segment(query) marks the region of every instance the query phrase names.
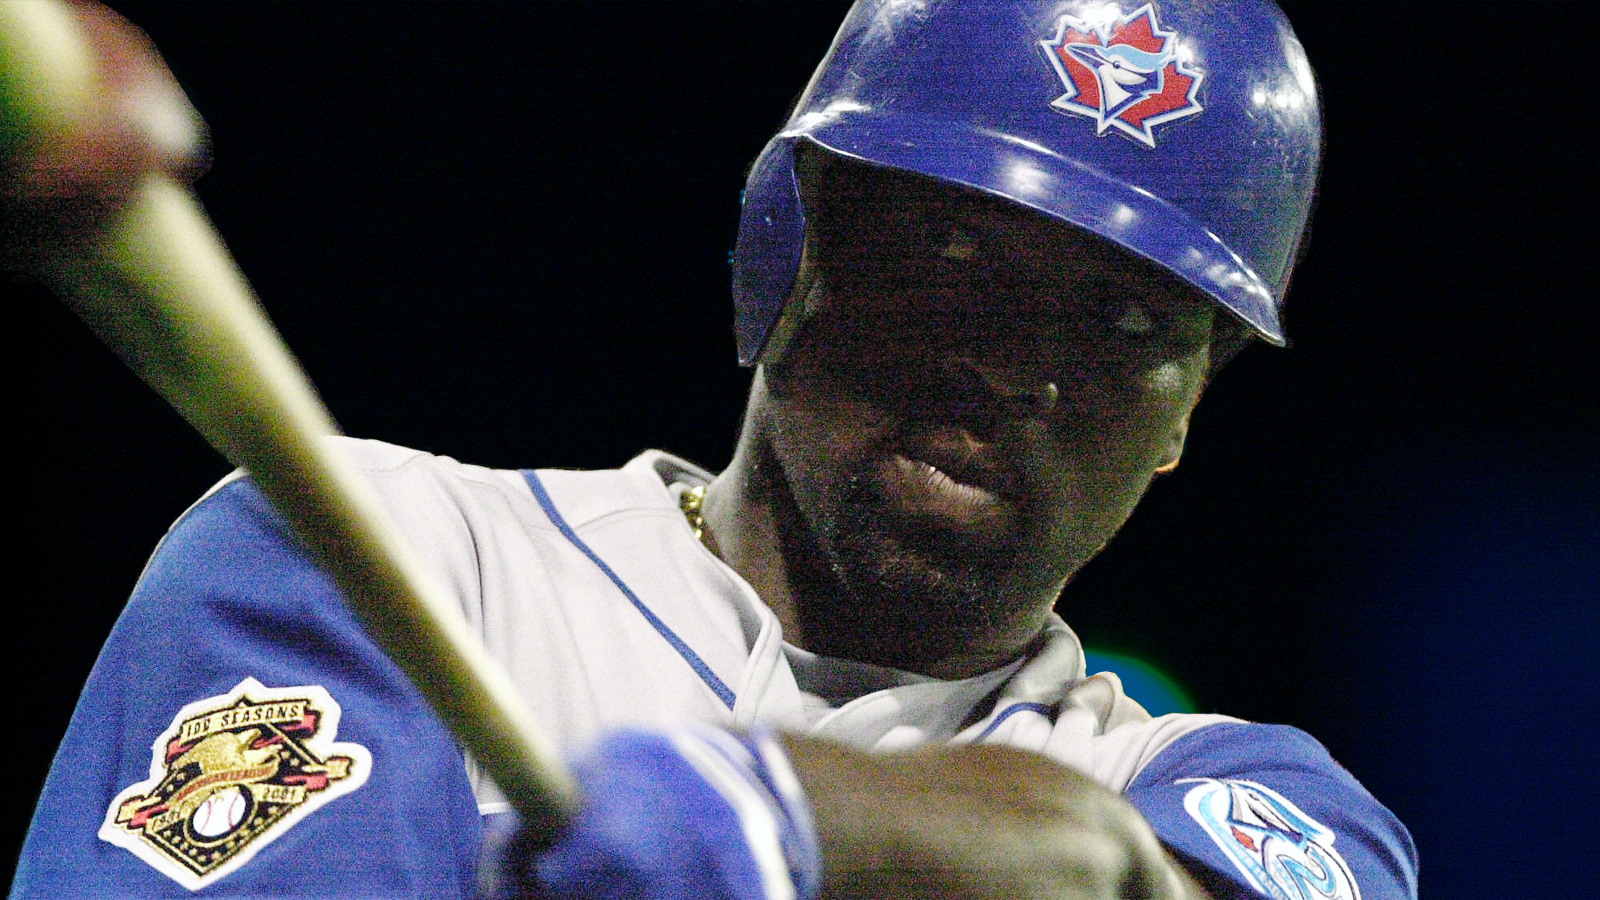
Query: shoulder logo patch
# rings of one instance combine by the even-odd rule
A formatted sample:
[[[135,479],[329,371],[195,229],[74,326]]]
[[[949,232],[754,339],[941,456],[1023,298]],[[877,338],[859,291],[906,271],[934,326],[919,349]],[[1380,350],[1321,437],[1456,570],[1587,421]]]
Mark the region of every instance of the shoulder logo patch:
[[[1190,50],[1176,32],[1163,30],[1152,6],[1147,4],[1122,17],[1114,5],[1095,7],[1083,18],[1066,14],[1058,21],[1056,36],[1039,42],[1066,91],[1050,104],[1059,112],[1091,118],[1097,123],[1097,136],[1113,130],[1147,147],[1155,147],[1154,127],[1204,111],[1197,98],[1204,74],[1191,65]]]
[[[1185,795],[1184,807],[1246,878],[1249,884],[1273,900],[1360,900],[1360,892],[1348,866],[1334,847],[1335,834],[1277,792],[1249,780],[1207,779],[1183,779],[1177,783],[1198,783]]]
[[[371,757],[365,746],[335,742],[341,709],[324,688],[314,685],[271,689],[248,677],[227,694],[184,705],[153,745],[150,778],[125,788],[111,803],[98,837],[130,852],[188,889],[197,891],[242,866],[258,851],[317,808],[362,786],[371,770]]]

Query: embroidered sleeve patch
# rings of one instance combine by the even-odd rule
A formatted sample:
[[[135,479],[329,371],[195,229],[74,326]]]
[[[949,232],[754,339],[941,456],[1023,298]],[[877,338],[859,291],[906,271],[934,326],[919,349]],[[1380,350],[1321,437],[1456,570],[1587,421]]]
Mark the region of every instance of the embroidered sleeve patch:
[[[1278,793],[1252,781],[1208,778],[1183,780],[1177,783],[1198,782],[1185,796],[1184,807],[1246,878],[1249,884],[1273,900],[1360,900],[1361,894],[1346,862],[1334,848],[1335,834]]]
[[[371,770],[371,754],[360,744],[335,742],[341,709],[324,688],[313,685],[273,689],[247,677],[228,694],[186,704],[153,743],[150,778],[126,788],[112,801],[98,834],[101,839],[123,848],[193,892],[240,868],[258,851],[321,806],[362,786]]]

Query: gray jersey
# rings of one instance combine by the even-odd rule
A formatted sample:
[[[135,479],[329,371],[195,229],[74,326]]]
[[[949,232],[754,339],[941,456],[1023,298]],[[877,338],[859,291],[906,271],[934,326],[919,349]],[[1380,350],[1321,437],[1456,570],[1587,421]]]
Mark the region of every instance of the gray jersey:
[[[1316,891],[1331,900],[1415,895],[1415,852],[1403,828],[1311,738],[1294,729],[1206,715],[1149,716],[1108,672],[1087,677],[1080,643],[1055,619],[1026,657],[975,678],[947,681],[811,654],[784,643],[778,621],[743,580],[699,543],[678,505],[683,490],[709,481],[709,473],[654,451],[613,472],[496,471],[385,444],[336,439],[383,497],[403,533],[457,602],[470,627],[510,675],[537,720],[569,752],[618,726],[768,725],[874,751],[934,742],[999,742],[1042,753],[1123,794],[1172,850],[1270,898],[1296,898],[1304,873],[1319,873]],[[100,656],[46,784],[17,873],[17,897],[58,896],[70,884],[84,896],[161,896],[177,884],[239,896],[279,895],[291,884],[313,896],[472,896],[487,835],[515,826],[505,801],[461,751],[394,664],[359,627],[328,579],[293,545],[255,487],[234,476],[181,517],[153,558]],[[213,788],[202,805],[188,785],[196,765]]]
[[[403,531],[453,594],[492,656],[504,665],[540,723],[568,750],[610,727],[698,722],[737,727],[757,721],[867,749],[897,749],[932,741],[992,741],[1041,752],[1120,792],[1164,746],[1199,727],[1237,720],[1215,715],[1152,716],[1126,695],[1113,672],[1087,677],[1080,642],[1058,618],[1034,655],[972,679],[943,681],[848,661],[819,658],[784,643],[778,620],[743,579],[704,547],[689,527],[676,499],[684,489],[709,482],[711,474],[665,452],[645,452],[619,470],[522,472],[487,469],[378,442],[348,442],[357,467],[378,487]],[[499,811],[504,803],[483,774],[468,766],[483,811]]]

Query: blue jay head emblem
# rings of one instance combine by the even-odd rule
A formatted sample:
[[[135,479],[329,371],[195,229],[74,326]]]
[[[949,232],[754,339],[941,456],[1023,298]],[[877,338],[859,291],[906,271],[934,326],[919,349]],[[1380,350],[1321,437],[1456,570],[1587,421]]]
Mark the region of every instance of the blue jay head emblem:
[[[1055,37],[1038,42],[1067,90],[1050,105],[1059,112],[1095,119],[1098,136],[1113,130],[1148,147],[1155,147],[1155,127],[1203,111],[1196,98],[1204,75],[1187,64],[1183,45],[1176,32],[1162,30],[1152,7],[1146,4],[1127,16],[1118,16],[1115,7],[1103,7],[1105,13],[1093,19],[1067,15],[1058,20]]]
[[[1197,784],[1184,797],[1184,808],[1253,887],[1272,900],[1361,900],[1361,892],[1347,863],[1335,848],[1336,834],[1279,793],[1260,784],[1242,779],[1182,779],[1178,783]]]

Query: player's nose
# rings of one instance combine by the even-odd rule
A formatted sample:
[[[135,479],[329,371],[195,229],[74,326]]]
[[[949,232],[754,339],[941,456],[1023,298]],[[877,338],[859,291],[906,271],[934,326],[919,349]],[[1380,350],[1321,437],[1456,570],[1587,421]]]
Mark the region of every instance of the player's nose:
[[[942,369],[957,416],[962,426],[980,436],[990,435],[1003,423],[1025,419],[1043,419],[1054,411],[1060,400],[1060,389],[1053,380],[1029,368],[963,356],[946,359]]]

